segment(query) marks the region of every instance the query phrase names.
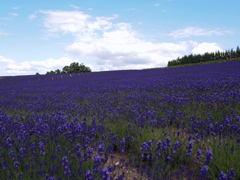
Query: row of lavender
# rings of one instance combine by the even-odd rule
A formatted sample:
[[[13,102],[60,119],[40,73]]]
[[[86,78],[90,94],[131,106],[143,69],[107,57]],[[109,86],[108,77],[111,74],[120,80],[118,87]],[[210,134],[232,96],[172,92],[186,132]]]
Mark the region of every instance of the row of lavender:
[[[240,124],[240,61],[222,63],[179,68],[143,70],[101,72],[36,76],[27,76],[7,77],[0,79],[0,179],[135,179],[240,179],[240,173]]]

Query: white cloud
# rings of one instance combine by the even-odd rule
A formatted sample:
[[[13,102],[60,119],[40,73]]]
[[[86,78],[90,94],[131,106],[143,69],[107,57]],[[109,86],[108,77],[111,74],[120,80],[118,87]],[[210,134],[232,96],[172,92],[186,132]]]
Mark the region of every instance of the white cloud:
[[[37,72],[41,74],[45,74],[48,71],[59,69],[62,70],[63,67],[69,65],[73,62],[79,62],[78,60],[67,57],[63,57],[58,59],[53,59],[51,58],[46,60],[40,61],[26,61],[17,63],[16,61],[3,59],[8,65],[4,68],[8,75],[25,75],[34,74]],[[0,57],[0,63],[1,61],[1,55]]]
[[[197,45],[197,46],[193,48],[192,53],[195,54],[203,54],[207,52],[210,52],[223,51],[219,46],[217,43],[209,43],[203,42],[205,43],[201,43]]]
[[[16,13],[8,13],[8,17],[6,17],[0,18],[1,20],[5,21],[9,21],[13,20],[14,16],[15,17],[19,15]]]
[[[94,70],[109,70],[132,69],[138,69],[163,66],[166,66],[168,61],[192,52],[200,52],[203,45],[193,41],[182,41],[175,43],[155,43],[145,40],[140,39],[137,33],[132,28],[131,24],[122,22],[113,22],[119,16],[115,15],[111,17],[94,17],[80,11],[50,11],[38,11],[44,15],[44,22],[43,22],[46,32],[52,35],[58,34],[61,35],[70,34],[75,37],[74,42],[73,42],[65,47],[65,52],[81,59],[91,59],[93,65],[88,65]],[[215,33],[202,30],[199,33],[196,28],[187,34],[198,34]],[[221,48],[215,44],[207,43],[207,48],[213,50]],[[175,36],[181,34],[180,30],[177,34],[175,31]]]
[[[134,69],[161,66],[166,66],[168,61],[180,56],[191,48],[197,46],[192,41],[188,41],[175,43],[153,43],[149,41],[145,41],[140,39],[129,23],[116,23],[112,22],[119,16],[115,15],[111,17],[93,17],[80,11],[38,11],[44,14],[44,27],[46,28],[46,32],[52,35],[57,33],[62,34],[72,34],[75,38],[73,43],[65,47],[65,51],[68,53],[83,59],[85,58],[92,59],[96,65],[92,70],[125,69],[132,68]]]
[[[11,17],[15,17],[19,15],[16,13],[8,13]]]
[[[174,31],[171,33],[169,35],[174,38],[184,38],[194,36],[207,36],[218,35],[222,35],[227,32],[225,31],[221,31],[217,29],[213,30],[200,28],[198,27],[186,27],[188,28],[181,29]]]
[[[34,14],[32,14],[28,16],[28,19],[32,20],[36,18],[37,16]]]
[[[14,63],[15,61],[11,59],[7,58],[3,56],[0,56],[0,62],[6,63],[11,64],[9,63]]]
[[[107,67],[111,69],[123,69],[134,68],[132,69],[147,67],[166,66],[167,62],[175,57],[180,56],[179,52],[185,51],[191,46],[191,42],[169,43],[154,43],[141,40],[137,38],[135,33],[128,29],[123,28],[111,32],[107,32],[103,33],[102,37],[93,39],[88,42],[81,42],[83,41],[76,42],[70,45],[65,48],[66,52],[73,54],[81,58],[87,57],[95,59],[96,62],[99,67]]]
[[[12,9],[16,9],[15,10],[20,8],[18,7],[12,7]]]
[[[7,33],[4,31],[0,29],[0,36],[3,35],[1,36],[6,36],[10,34],[8,33]]]
[[[162,4],[156,4],[153,6],[160,6]]]
[[[118,15],[114,15],[111,17],[95,17],[95,18],[80,11],[45,11],[41,10],[40,13],[42,13],[46,15],[44,19],[44,27],[46,28],[48,35],[52,36],[56,36],[58,34],[56,33],[67,34],[72,34],[78,38],[82,38],[82,40],[92,38],[96,35],[95,32],[98,31],[102,31],[110,29],[112,26],[111,20],[115,19],[119,16]]]
[[[38,12],[48,15],[44,18],[44,25],[48,32],[52,34],[53,33],[60,32],[65,34],[66,33],[72,33],[80,31],[84,32],[86,29],[86,24],[90,16],[80,11],[55,11],[47,10],[49,11],[42,10]]]
[[[80,9],[80,7],[73,5],[71,5],[69,6],[75,9]]]

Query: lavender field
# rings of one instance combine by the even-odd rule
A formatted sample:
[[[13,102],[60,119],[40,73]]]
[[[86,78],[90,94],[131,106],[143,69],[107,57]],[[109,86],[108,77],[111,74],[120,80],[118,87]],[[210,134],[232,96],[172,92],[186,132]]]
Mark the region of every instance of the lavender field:
[[[28,76],[5,77],[0,80],[0,179],[41,179],[52,180],[81,179],[85,180],[136,179],[152,179],[156,180],[181,179],[236,180],[240,178],[240,60],[229,62],[185,67],[179,68],[99,72],[72,74],[38,75]]]

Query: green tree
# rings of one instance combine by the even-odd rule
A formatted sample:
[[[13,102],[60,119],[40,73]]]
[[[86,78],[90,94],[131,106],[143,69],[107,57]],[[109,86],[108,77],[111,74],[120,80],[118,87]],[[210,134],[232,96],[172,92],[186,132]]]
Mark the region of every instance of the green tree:
[[[69,65],[71,66],[65,66],[62,71],[64,73],[72,73],[87,72],[91,72],[91,69],[83,64],[81,63],[80,65],[78,62],[74,62]]]
[[[65,66],[64,68],[63,66],[62,73],[69,73],[69,66]]]
[[[239,46],[237,46],[236,51],[236,57],[239,58],[240,58],[240,50]]]
[[[58,68],[56,71],[55,69],[55,74],[60,74],[61,72]]]

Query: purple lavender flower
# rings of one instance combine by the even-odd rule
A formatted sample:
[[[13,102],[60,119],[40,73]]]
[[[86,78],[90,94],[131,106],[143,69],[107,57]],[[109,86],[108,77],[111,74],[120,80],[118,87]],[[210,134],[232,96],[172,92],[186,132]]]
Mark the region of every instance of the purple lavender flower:
[[[26,152],[26,148],[22,147],[21,147],[19,151],[22,153],[22,158],[26,157],[27,156]]]
[[[44,153],[45,146],[43,142],[41,140],[39,143],[40,151],[40,155],[45,156],[45,151]]]
[[[177,141],[173,144],[174,150],[177,150],[182,146],[183,142],[179,142]]]
[[[120,176],[118,176],[116,180],[124,180],[125,175],[124,171]]]
[[[165,141],[167,145],[167,146],[171,146],[171,141],[170,137],[166,137],[166,141]]]
[[[159,140],[156,147],[156,150],[161,150],[162,148],[163,143],[161,142],[163,141]]]
[[[64,170],[64,175],[68,175],[66,176],[70,175],[71,171],[70,170],[70,165],[69,167],[67,156],[64,156],[61,161],[61,165],[63,166]]]
[[[94,157],[94,163],[93,168],[94,172],[98,172],[100,167],[101,161],[101,157],[98,155]]]
[[[199,174],[198,173],[198,178],[199,180],[203,180],[207,178],[207,174],[209,169],[208,166],[203,166]]]
[[[32,155],[35,155],[36,151],[36,143],[32,143],[30,149]]]
[[[85,148],[86,149],[90,143],[90,138],[89,137],[85,137],[85,142],[84,140],[85,144],[84,146]]]
[[[125,149],[125,142],[126,144],[125,138],[122,138],[121,142],[120,140],[120,145],[119,149],[121,153],[124,153]]]
[[[46,180],[56,180],[56,178],[54,177],[50,177],[46,178]]]
[[[104,180],[110,180],[109,174],[111,173],[108,171],[108,168],[104,168],[101,172],[101,178]]]
[[[113,137],[112,143],[113,141],[113,144],[117,144],[118,140],[118,138],[115,134]]]
[[[8,137],[7,140],[8,146],[11,147],[13,146],[15,141],[12,139],[10,138],[12,137]]]
[[[112,143],[109,143],[108,147],[107,148],[107,152],[111,154],[113,153],[113,147],[114,147]]]
[[[85,179],[86,177],[86,180],[93,180],[94,178],[92,172],[89,170],[87,170],[85,175],[86,175]]]
[[[190,157],[192,152],[193,145],[193,141],[191,139],[187,147],[185,148],[187,148],[186,157]]]
[[[224,126],[221,124],[220,123],[219,131],[222,132],[224,131]]]
[[[88,148],[88,158],[91,158],[94,150],[94,148]]]
[[[128,128],[129,130],[133,127],[131,127],[131,123],[128,123]]]
[[[20,165],[21,164],[17,161],[14,162],[14,167],[18,168]]]
[[[211,150],[207,150],[206,155],[205,164],[208,165],[210,164],[212,159],[212,155],[213,155]]]
[[[153,140],[154,139],[150,140],[147,142],[142,143],[142,147],[140,148],[142,152],[145,152],[153,150],[152,149],[152,144]]]
[[[196,154],[196,158],[199,159],[200,159],[202,151],[200,150],[202,149],[198,149],[197,153]]]
[[[15,155],[14,151],[10,150],[9,152],[9,156],[10,156],[12,160],[15,160]]]
[[[22,147],[21,147],[19,151],[23,154],[26,153],[26,148]]]
[[[74,152],[76,152],[80,151],[80,147],[81,147],[79,143],[77,143],[74,150],[76,151]]]
[[[101,141],[98,147],[98,151],[99,155],[103,155],[104,151],[104,143],[105,142]]]
[[[25,168],[26,172],[28,172],[30,167],[29,164],[25,164]]]
[[[45,180],[56,180],[55,177],[49,177],[48,173],[47,175],[46,173]]]
[[[142,152],[144,152],[148,151],[149,148],[147,143],[145,141],[143,144],[142,142],[142,147],[140,148]]]
[[[228,180],[232,180],[236,173],[236,170],[233,168],[231,168],[229,173],[228,176]]]
[[[59,154],[61,149],[60,145],[58,145],[56,146],[56,150]]]
[[[218,180],[227,180],[227,175],[223,172],[221,171],[219,175]]]

